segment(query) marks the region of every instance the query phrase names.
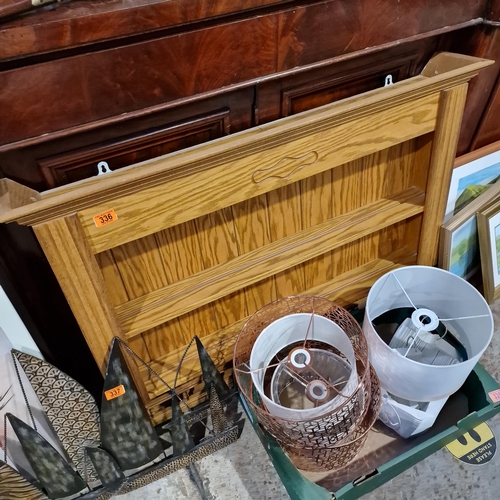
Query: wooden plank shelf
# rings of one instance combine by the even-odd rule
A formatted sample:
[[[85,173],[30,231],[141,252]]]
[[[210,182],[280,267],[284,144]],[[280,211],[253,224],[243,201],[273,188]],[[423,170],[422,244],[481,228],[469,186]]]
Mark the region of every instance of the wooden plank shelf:
[[[300,295],[320,296],[330,299],[343,306],[365,297],[366,292],[375,281],[384,274],[403,265],[384,259],[375,259],[366,264],[343,274],[321,285],[305,291]],[[232,355],[232,343],[235,339],[235,335],[250,317],[245,317],[227,328],[219,330],[204,338],[204,344],[208,352],[219,365],[223,366],[229,359],[226,355]],[[150,365],[167,383],[173,384],[176,369],[185,349],[179,349],[161,359],[157,360]],[[154,397],[158,397],[157,391],[161,389],[161,382],[156,382],[150,378],[148,370],[143,366],[140,371],[144,378],[148,380],[147,387]],[[190,355],[186,355],[184,367],[188,371],[192,370],[191,362],[195,365],[199,363],[195,348]],[[398,252],[398,258],[407,265],[415,262],[416,256],[402,252]],[[223,347],[226,351],[222,358],[217,350],[227,343],[231,345]],[[180,375],[179,384],[183,384],[187,381]],[[345,300],[348,295],[349,299]]]
[[[210,268],[186,279],[137,298],[117,307],[116,312],[126,336],[130,338],[224,296],[313,258],[408,218],[423,213],[424,193],[415,188],[411,188],[391,198],[382,199],[289,236],[239,256],[225,263]]]
[[[398,264],[386,259],[375,259],[364,265],[343,274],[326,283],[308,290],[304,291],[303,295],[322,296],[343,306],[355,303],[365,297],[371,286],[375,281],[385,274],[404,265],[414,264],[416,260],[416,254],[412,255],[408,249],[401,249],[391,258],[398,260]],[[233,349],[236,336],[244,324],[250,318],[246,317],[229,327],[215,332],[203,339],[205,347],[220,370],[224,372],[225,379],[229,380],[232,374],[231,363]],[[206,400],[201,390],[197,391],[197,386],[202,387],[202,377],[193,378],[192,374],[199,371],[199,361],[194,347],[185,357],[177,381],[178,392],[185,395],[189,405],[194,406]],[[145,381],[146,388],[151,398],[148,408],[153,418],[159,422],[170,417],[170,409],[160,407],[171,398],[164,392],[165,386],[156,378],[151,378],[150,372],[144,367],[140,367],[140,371]],[[151,368],[157,372],[169,385],[173,386],[178,364],[184,353],[184,349],[180,349],[151,364]],[[196,397],[190,397],[189,393],[193,393]]]

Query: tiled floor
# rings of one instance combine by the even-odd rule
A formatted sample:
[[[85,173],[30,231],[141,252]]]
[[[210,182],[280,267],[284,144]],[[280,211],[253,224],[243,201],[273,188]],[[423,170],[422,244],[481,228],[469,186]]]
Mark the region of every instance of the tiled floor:
[[[239,441],[220,451],[196,463],[194,467],[180,471],[144,488],[120,497],[124,500],[164,500],[284,500],[289,498],[265,451],[250,425],[246,425]],[[451,454],[442,449],[363,498],[373,500],[466,500],[475,498],[485,500],[500,498],[500,459],[497,455],[488,463],[482,466],[470,466],[462,464],[453,458]],[[500,299],[492,308],[495,318],[495,333],[491,344],[480,362],[496,380],[500,380]],[[500,414],[488,422],[500,440]]]

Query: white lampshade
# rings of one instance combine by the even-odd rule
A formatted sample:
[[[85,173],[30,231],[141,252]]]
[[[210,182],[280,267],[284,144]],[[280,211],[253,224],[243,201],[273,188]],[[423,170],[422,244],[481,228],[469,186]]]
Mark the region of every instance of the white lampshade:
[[[260,334],[255,342],[250,355],[250,367],[253,383],[268,410],[272,415],[290,420],[303,421],[318,417],[326,414],[344,403],[348,397],[352,395],[358,386],[358,380],[355,354],[350,339],[340,327],[328,318],[314,314],[311,322],[311,313],[299,313],[285,316],[269,324]],[[307,333],[307,340],[323,342],[335,348],[345,356],[351,368],[350,376],[340,395],[322,405],[307,409],[293,409],[278,404],[266,396],[264,390],[265,368],[269,366],[272,359],[283,349],[305,339]]]
[[[410,266],[390,272],[379,279],[372,287],[367,298],[363,329],[369,346],[370,360],[381,382],[381,386],[391,394],[411,401],[426,402],[436,401],[449,396],[461,387],[491,340],[493,332],[493,319],[489,306],[476,289],[460,277],[440,269],[424,266]],[[373,321],[384,313],[401,307],[412,307],[412,303],[418,309],[427,309],[426,320],[434,323],[441,322],[459,341],[466,349],[468,359],[455,364],[445,365],[436,365],[426,364],[409,359],[383,341],[373,326]]]

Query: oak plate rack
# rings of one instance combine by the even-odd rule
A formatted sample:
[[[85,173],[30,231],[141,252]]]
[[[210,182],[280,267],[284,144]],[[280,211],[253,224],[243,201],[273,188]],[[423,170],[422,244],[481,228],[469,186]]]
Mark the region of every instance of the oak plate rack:
[[[375,280],[390,270],[407,264],[436,264],[438,240],[469,80],[492,61],[451,53],[436,54],[419,76],[379,89],[108,174],[39,193],[7,179],[0,179],[0,222],[32,226],[92,352],[102,370],[112,337],[121,338],[171,384],[184,349],[194,334],[199,336],[218,366],[229,376],[234,338],[248,316],[272,300],[288,295],[309,294],[324,296],[343,305],[362,300]],[[169,418],[168,393],[143,367],[133,366],[141,394],[156,423]],[[203,385],[196,353],[188,352],[176,386],[192,405],[201,402]]]

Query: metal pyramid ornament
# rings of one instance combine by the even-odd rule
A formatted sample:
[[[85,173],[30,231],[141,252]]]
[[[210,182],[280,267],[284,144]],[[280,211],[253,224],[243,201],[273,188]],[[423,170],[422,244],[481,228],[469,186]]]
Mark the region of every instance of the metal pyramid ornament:
[[[101,482],[104,486],[113,485],[125,479],[126,478],[116,462],[110,454],[104,450],[99,448],[90,448],[90,447],[86,449],[86,453],[92,462]]]
[[[98,480],[98,476],[85,458],[85,446],[99,446],[99,412],[96,402],[90,393],[76,381],[52,365],[40,359],[14,349],[12,351],[14,363],[18,361],[26,375],[46,414],[51,424],[58,436],[71,461],[76,467],[81,476],[91,482]]]
[[[48,497],[40,490],[31,484],[14,469],[4,462],[0,460],[0,500],[47,500]]]
[[[152,462],[164,452],[159,439],[151,423],[146,410],[140,398],[131,374],[124,358],[118,341],[114,338],[112,346],[105,378],[101,410],[101,447],[110,453],[123,471],[142,467]]]
[[[66,455],[62,456],[35,430],[11,414],[7,416],[20,442],[26,456],[40,484],[39,489],[32,485],[14,470],[0,462],[0,500],[66,500],[77,497],[83,500],[107,500],[134,490],[187,466],[237,440],[239,435],[239,424],[228,424],[221,398],[236,397],[236,393],[228,388],[200,341],[196,338],[203,375],[210,401],[191,410],[168,384],[119,339],[115,338],[112,343],[105,380],[100,418],[100,437],[95,431],[99,418],[95,402],[90,395],[73,380],[48,363],[18,351],[12,354],[16,369],[22,366],[49,416],[50,421],[68,450],[73,445],[84,451],[83,456],[73,455],[74,462],[80,463],[83,474],[91,468],[97,481],[86,484],[87,478],[80,477]],[[160,439],[152,425],[125,360],[124,349],[170,389],[172,396],[172,419],[168,425],[173,454],[166,457]],[[188,426],[200,424],[199,441],[193,438]],[[86,422],[89,418],[73,417],[76,411],[91,417],[89,427],[78,422]],[[101,441],[101,446],[84,446],[89,435],[96,442]],[[184,414],[180,405],[185,404],[188,411]],[[66,424],[65,419],[71,421],[71,430]],[[84,441],[76,442],[80,437]]]
[[[212,386],[214,387],[220,399],[226,398],[231,392],[229,388],[199,338],[196,336],[195,338],[201,367],[206,391],[209,395]]]
[[[170,430],[173,449],[173,456],[178,456],[186,453],[195,447],[194,441],[189,433],[183,412],[180,407],[180,401],[176,393],[172,391],[172,416],[170,426]]]
[[[48,496],[53,499],[63,498],[75,495],[85,489],[86,485],[81,478],[64,459],[40,434],[14,415],[7,413],[6,415],[19,440],[25,454],[40,483],[47,492]]]
[[[213,430],[216,435],[221,433],[226,430],[229,426],[225,414],[224,410],[214,386],[212,385],[210,389],[209,397],[210,399],[210,413],[212,424]]]

